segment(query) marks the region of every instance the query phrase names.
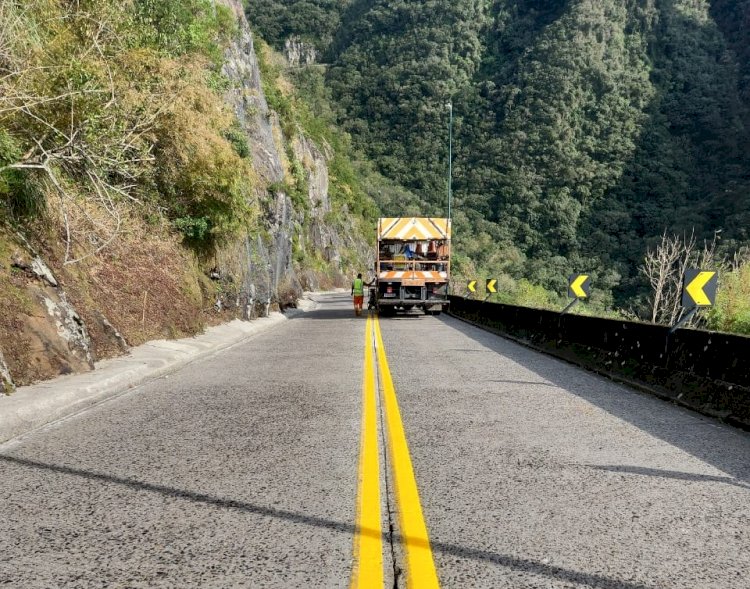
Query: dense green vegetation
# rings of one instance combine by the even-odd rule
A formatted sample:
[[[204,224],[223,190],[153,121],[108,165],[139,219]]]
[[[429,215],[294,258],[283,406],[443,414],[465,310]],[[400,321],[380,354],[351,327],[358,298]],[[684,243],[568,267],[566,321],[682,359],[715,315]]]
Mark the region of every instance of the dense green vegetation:
[[[135,204],[143,217],[166,217],[194,245],[206,250],[247,228],[256,214],[252,193],[253,175],[247,147],[235,135],[236,119],[221,97],[226,84],[220,73],[223,48],[237,31],[237,21],[228,9],[209,0],[80,0],[72,4],[48,0],[3,1],[0,13],[0,201],[3,214],[19,220],[43,210],[50,201],[49,214],[59,216],[66,229],[66,261],[97,251],[120,233]]]
[[[554,293],[563,293],[567,274],[584,269],[593,272],[601,303],[645,312],[648,282],[639,270],[645,254],[665,231],[678,234],[695,232],[699,241],[720,232],[720,250],[729,255],[750,239],[750,2],[744,0],[553,0],[542,3],[531,0],[384,0],[328,2],[250,1],[247,16],[279,48],[291,33],[314,42],[330,65],[326,77],[341,123],[384,175],[418,195],[427,214],[445,212],[448,100],[453,102],[455,116],[455,226],[460,265],[468,270],[506,277],[509,291],[529,293],[521,278]],[[310,17],[317,10],[326,18]]]
[[[719,233],[718,258],[735,253],[750,241],[750,0],[424,0],[251,0],[246,5],[251,24],[278,50],[291,35],[315,45],[327,66],[290,69],[260,42],[264,90],[282,122],[289,170],[283,187],[303,214],[308,214],[307,175],[292,146],[302,130],[328,156],[333,209],[327,221],[344,230],[352,217],[364,219],[354,232],[371,236],[374,199],[383,214],[445,214],[449,101],[454,105],[454,225],[457,274],[500,277],[505,300],[558,306],[568,273],[584,270],[594,273],[597,309],[620,308],[648,317],[649,282],[640,270],[645,255],[664,235],[695,235],[698,243]],[[95,253],[116,237],[135,210],[146,220],[165,220],[199,250],[209,252],[251,227],[261,210],[248,143],[222,96],[229,82],[221,74],[222,50],[237,32],[232,12],[210,0],[77,0],[11,0],[0,4],[0,216],[20,220],[44,213],[57,218],[64,230],[67,261]],[[726,277],[726,294],[709,318],[713,325],[742,330],[748,310],[735,300],[748,290],[746,264],[740,260]]]
[[[287,38],[295,36],[312,43],[319,48],[324,48],[330,43],[340,24],[340,14],[343,7],[347,4],[347,0],[289,0],[283,3],[276,0],[252,0],[247,3],[248,9],[248,17],[257,28],[263,31],[265,39],[278,48],[282,47]]]

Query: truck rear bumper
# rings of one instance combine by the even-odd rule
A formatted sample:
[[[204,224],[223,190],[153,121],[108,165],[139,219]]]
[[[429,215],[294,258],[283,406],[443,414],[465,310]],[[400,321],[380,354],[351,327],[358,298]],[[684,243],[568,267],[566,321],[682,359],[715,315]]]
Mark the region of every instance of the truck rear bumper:
[[[390,298],[386,299],[378,299],[378,306],[406,306],[415,307],[413,306],[422,307],[422,306],[429,307],[440,307],[449,305],[449,300],[445,299],[431,299],[427,300],[411,299],[393,299]]]

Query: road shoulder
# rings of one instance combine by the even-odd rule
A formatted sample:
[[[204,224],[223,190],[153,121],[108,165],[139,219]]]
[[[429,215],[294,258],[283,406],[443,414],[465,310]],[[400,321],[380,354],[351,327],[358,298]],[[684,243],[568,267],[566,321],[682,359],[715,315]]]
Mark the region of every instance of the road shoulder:
[[[249,322],[237,320],[207,329],[205,333],[195,337],[173,340],[155,340],[132,349],[128,355],[97,362],[93,372],[63,376],[37,384],[18,388],[11,396],[0,396],[0,445],[45,425],[83,411],[97,404],[115,397],[149,381],[174,372],[190,363],[217,353],[239,344],[288,320],[296,315],[318,308],[313,293],[307,293],[298,303],[298,308],[282,313],[271,313],[269,317],[261,318]]]

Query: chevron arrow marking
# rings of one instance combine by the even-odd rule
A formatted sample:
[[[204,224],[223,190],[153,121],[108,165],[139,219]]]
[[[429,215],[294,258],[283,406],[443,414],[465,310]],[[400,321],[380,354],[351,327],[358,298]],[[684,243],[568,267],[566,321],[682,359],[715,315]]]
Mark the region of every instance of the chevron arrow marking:
[[[589,276],[581,274],[576,277],[573,281],[570,286],[571,290],[577,298],[582,299],[588,298],[588,294],[584,288],[585,283],[589,280]]]
[[[709,297],[704,290],[705,286],[711,281],[716,274],[714,271],[704,271],[706,272],[701,272],[685,287],[688,294],[697,306],[712,306],[713,302]]]

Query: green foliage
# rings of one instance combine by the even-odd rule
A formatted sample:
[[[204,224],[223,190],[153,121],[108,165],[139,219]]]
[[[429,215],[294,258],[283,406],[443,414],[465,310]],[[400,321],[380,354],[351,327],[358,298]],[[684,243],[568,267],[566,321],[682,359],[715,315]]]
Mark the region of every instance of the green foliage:
[[[255,0],[248,4],[247,17],[252,26],[263,32],[264,37],[277,49],[282,49],[286,39],[293,35],[313,43],[320,49],[325,49],[332,39],[340,22],[340,7],[348,2],[340,0]]]
[[[173,223],[176,229],[182,233],[185,238],[190,241],[201,243],[208,239],[210,234],[210,218],[206,217],[194,218],[196,217],[180,217],[173,220]]]
[[[295,205],[302,210],[308,210],[310,205],[308,197],[309,187],[306,170],[295,154],[293,148],[289,145],[287,151],[287,155],[290,162],[291,171],[291,179],[287,187],[287,191]]]
[[[473,0],[417,2],[379,0],[371,3],[369,8],[355,20],[344,24],[334,46],[335,61],[328,74],[328,80],[334,97],[345,114],[345,127],[356,139],[357,143],[377,164],[380,172],[435,204],[438,196],[445,194],[445,185],[448,143],[448,114],[446,103],[468,85],[478,66],[482,47],[481,29],[486,20],[485,3]]]
[[[21,157],[21,151],[17,141],[4,129],[0,128],[0,166],[5,166],[17,162]]]
[[[0,203],[6,204],[9,214],[15,217],[24,216],[34,211],[36,200],[35,195],[31,194],[20,170],[9,169],[5,168],[0,174]],[[22,155],[18,142],[4,129],[0,128],[0,170],[19,161]]]
[[[353,137],[352,145],[374,160],[376,170],[415,198],[403,198],[392,188],[377,201],[392,214],[441,214],[445,209],[448,114],[444,104],[451,99],[454,106],[454,237],[457,252],[493,274],[505,273],[516,281],[524,278],[550,292],[563,292],[567,274],[584,269],[597,275],[597,288],[604,292],[600,308],[637,306],[648,290],[637,271],[646,249],[664,232],[695,232],[700,241],[721,228],[724,237],[746,243],[750,240],[750,67],[750,0],[642,2],[550,0],[460,0],[343,2],[325,26],[314,20],[292,24],[291,3],[267,0],[259,10],[258,26],[279,47],[290,33],[310,37],[327,53],[326,85],[310,78],[305,85],[321,95],[330,91],[336,105],[334,116]],[[340,20],[333,35],[325,28]]]
[[[157,48],[171,56],[177,56],[194,53],[207,56],[217,64],[221,64],[222,54],[222,47],[237,31],[237,23],[229,8],[210,0],[134,0],[135,13],[134,18],[139,35],[139,44]]]
[[[235,118],[224,109],[218,109],[215,95],[186,72],[182,93],[173,102],[169,111],[154,129],[157,139],[155,181],[160,194],[169,202],[169,211],[174,218],[207,219],[208,230],[199,233],[204,247],[209,247],[247,228],[252,216],[252,172],[249,161],[238,153],[237,145],[226,138],[237,132]],[[200,71],[193,74],[200,76]]]
[[[222,99],[228,80],[219,71],[224,45],[238,31],[235,16],[229,9],[210,0],[137,0],[122,3],[115,0],[81,0],[72,4],[49,0],[31,0],[22,6],[11,2],[0,11],[0,26],[4,32],[14,30],[0,60],[0,130],[0,167],[16,164],[14,169],[0,172],[0,196],[14,214],[37,214],[47,193],[65,193],[61,203],[71,212],[97,209],[101,218],[118,219],[124,203],[140,203],[144,219],[165,214],[191,243],[206,250],[249,226],[256,212],[251,191],[254,177],[249,160],[250,150],[234,116]],[[65,222],[75,223],[70,214]]]
[[[225,130],[223,134],[224,138],[229,141],[238,156],[243,159],[247,159],[251,157],[251,151],[248,143],[246,131],[235,121],[232,126]]]
[[[295,113],[292,102],[292,97],[283,91],[279,83],[282,71],[279,58],[274,59],[273,51],[268,45],[261,41],[255,44],[256,53],[261,74],[261,81],[264,95],[270,108],[278,114],[285,125],[284,130],[288,137],[293,136],[295,131],[293,124],[295,120]]]
[[[720,286],[717,296],[716,306],[710,309],[706,318],[707,326],[711,329],[728,332],[745,334],[750,335],[750,263],[746,262],[733,271],[720,275]]]
[[[518,305],[539,308],[549,308],[553,306],[553,301],[556,297],[539,285],[535,285],[525,279],[521,279],[510,292],[506,295],[510,302]]]

